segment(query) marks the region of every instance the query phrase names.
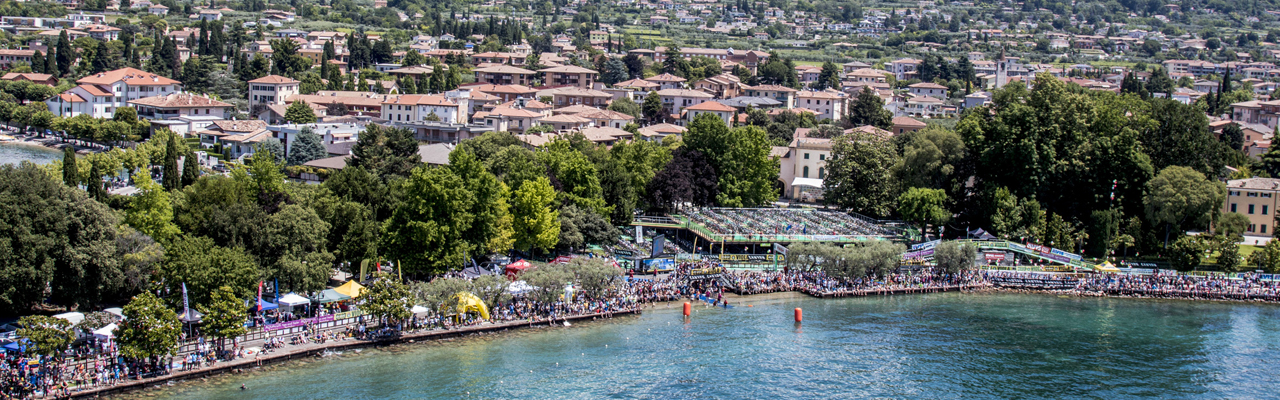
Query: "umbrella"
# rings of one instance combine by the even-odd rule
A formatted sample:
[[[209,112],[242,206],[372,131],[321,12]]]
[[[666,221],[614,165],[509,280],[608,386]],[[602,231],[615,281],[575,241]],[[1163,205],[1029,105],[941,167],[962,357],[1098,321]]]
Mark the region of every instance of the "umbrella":
[[[22,342],[15,341],[6,344],[2,347],[7,351],[22,352],[28,347],[27,345],[28,341],[26,339],[22,339]]]
[[[101,328],[93,331],[94,336],[99,338],[108,339],[114,337],[113,331],[117,329],[117,324],[113,323]]]
[[[124,317],[122,308],[116,307],[112,307],[114,308],[107,308],[103,310],[104,312],[112,314],[118,316],[123,319]]]
[[[418,314],[425,313],[429,311],[428,309],[422,306],[418,305],[414,305],[411,309],[412,314]]]
[[[253,305],[249,310],[258,311],[263,311],[276,309],[279,307],[276,304],[262,299],[259,303]]]
[[[301,305],[309,304],[310,300],[296,294],[291,293],[283,296],[276,301],[281,305],[291,307]]]
[[[197,323],[202,320],[203,314],[198,311],[194,309],[188,309],[177,318],[184,323]]]
[[[339,293],[347,296],[351,298],[355,298],[360,296],[364,290],[364,286],[354,281],[349,281],[338,288],[332,289]]]
[[[351,297],[340,293],[333,289],[326,289],[320,293],[320,295],[315,298],[315,301],[323,304],[346,300],[352,299]]]
[[[74,325],[78,324],[84,320],[84,314],[77,312],[68,312],[66,313],[59,314],[52,316],[55,318],[60,318],[69,321]]]

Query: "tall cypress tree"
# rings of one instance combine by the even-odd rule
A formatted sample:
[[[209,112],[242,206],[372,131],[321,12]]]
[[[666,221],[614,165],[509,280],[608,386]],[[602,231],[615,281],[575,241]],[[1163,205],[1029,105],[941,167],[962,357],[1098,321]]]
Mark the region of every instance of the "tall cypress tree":
[[[45,69],[46,63],[44,54],[38,50],[34,52],[31,63],[32,71],[35,73],[45,73]]]
[[[89,181],[85,182],[87,191],[91,197],[100,202],[106,202],[108,194],[102,180],[103,174],[100,167],[95,164],[91,169]]]
[[[56,48],[49,48],[49,54],[45,58],[45,71],[44,73],[52,75],[55,77],[62,77],[61,72],[58,66],[56,54]]]
[[[57,51],[57,63],[59,68],[60,76],[65,76],[70,74],[75,57],[75,52],[71,47],[71,43],[68,37],[66,30],[62,30],[60,34],[58,43],[56,47]]]
[[[125,34],[120,37],[123,46],[121,54],[121,59],[127,66],[132,67],[136,66],[132,62],[134,58],[134,54],[133,34]]]
[[[162,135],[167,139],[165,157],[163,167],[163,186],[165,190],[170,191],[181,189],[181,179],[179,175],[178,162],[178,157],[179,153],[177,143],[180,139],[177,135],[167,132]]]
[[[62,169],[64,183],[68,186],[78,188],[79,182],[79,176],[76,155],[72,146],[64,147],[64,155]]]
[[[199,167],[194,152],[190,152],[185,155],[181,176],[181,186],[184,188],[195,182],[199,175]]]

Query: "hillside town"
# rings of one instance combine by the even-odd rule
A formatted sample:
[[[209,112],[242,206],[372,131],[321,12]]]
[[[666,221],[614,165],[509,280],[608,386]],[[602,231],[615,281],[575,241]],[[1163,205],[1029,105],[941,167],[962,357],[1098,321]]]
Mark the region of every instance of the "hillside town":
[[[653,303],[686,298],[729,310],[725,296],[795,292],[818,298],[1007,289],[1097,296],[1276,301],[1279,275],[1280,150],[1270,147],[1280,127],[1280,1],[975,1],[551,0],[56,0],[0,0],[0,169],[0,355],[0,392],[12,397],[85,395],[121,385],[145,386],[168,374],[251,361],[240,345],[320,352],[337,342],[446,337],[455,329],[477,332],[634,313]],[[69,362],[98,363],[99,375],[76,373]]]

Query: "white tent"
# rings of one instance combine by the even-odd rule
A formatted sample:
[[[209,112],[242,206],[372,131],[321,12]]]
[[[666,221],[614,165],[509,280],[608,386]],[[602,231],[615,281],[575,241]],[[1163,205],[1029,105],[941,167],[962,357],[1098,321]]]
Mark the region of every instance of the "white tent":
[[[112,307],[114,308],[107,308],[103,310],[104,312],[112,314],[117,316],[123,319],[124,317],[122,308],[116,307]]]
[[[74,325],[78,324],[83,321],[85,315],[79,312],[68,312],[66,313],[59,314],[52,316],[55,318],[60,318],[69,321]]]
[[[508,286],[507,290],[510,294],[514,295],[518,295],[526,293],[535,289],[524,280],[514,282]]]
[[[411,309],[412,314],[419,314],[428,312],[428,309],[422,306],[418,305],[414,305]]]
[[[115,336],[113,332],[117,329],[117,324],[113,323],[92,332],[95,338],[102,339],[109,339]]]
[[[277,301],[277,303],[282,306],[287,306],[291,307],[296,306],[309,304],[310,300],[306,298],[293,293],[289,293],[281,297]]]

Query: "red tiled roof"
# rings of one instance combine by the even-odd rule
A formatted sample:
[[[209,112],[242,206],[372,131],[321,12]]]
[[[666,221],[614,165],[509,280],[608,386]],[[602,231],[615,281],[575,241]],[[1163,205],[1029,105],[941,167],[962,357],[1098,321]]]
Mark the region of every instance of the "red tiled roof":
[[[122,81],[129,85],[136,86],[152,86],[181,84],[181,82],[165,77],[133,68],[124,68],[116,70],[90,75],[80,79],[76,83],[96,85],[110,85]]]

